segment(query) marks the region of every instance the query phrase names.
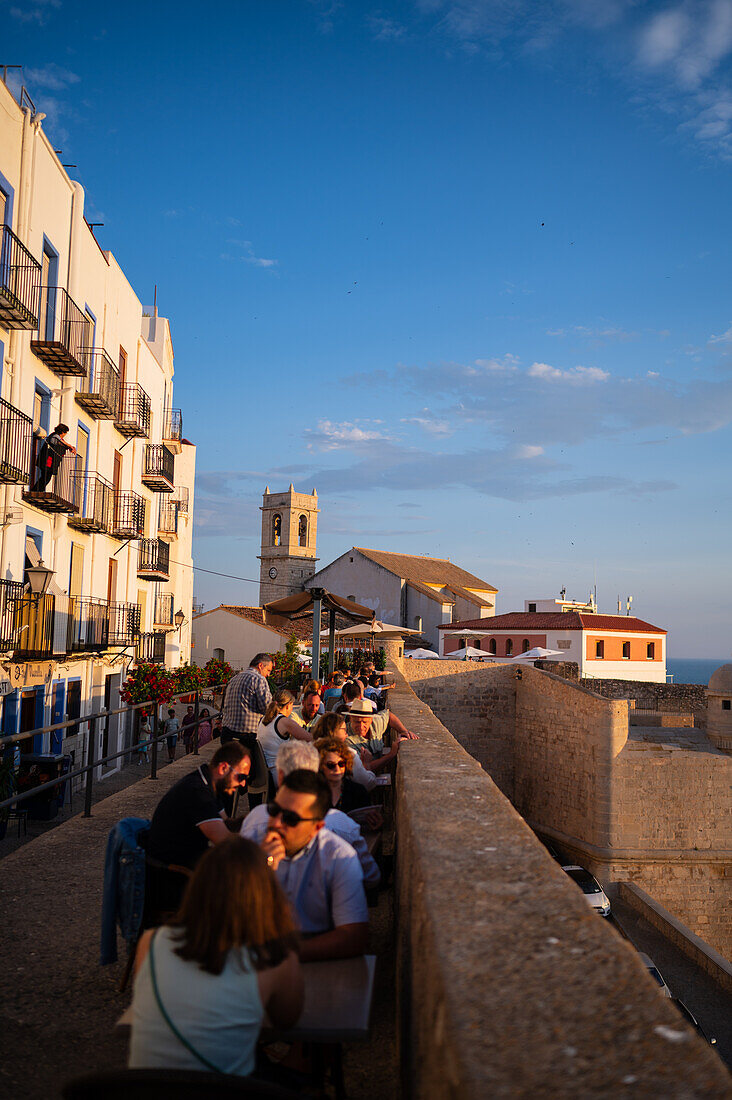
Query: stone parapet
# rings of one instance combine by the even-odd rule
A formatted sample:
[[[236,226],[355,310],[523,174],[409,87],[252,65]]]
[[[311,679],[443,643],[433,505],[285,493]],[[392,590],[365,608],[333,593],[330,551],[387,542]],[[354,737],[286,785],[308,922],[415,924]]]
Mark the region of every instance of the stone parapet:
[[[732,1097],[732,1083],[721,1062],[660,994],[631,947],[591,910],[493,781],[452,736],[392,664],[397,684],[390,700],[395,711],[422,739],[401,744],[397,777],[398,844],[396,878],[399,1037],[404,1096],[422,1100],[483,1100],[487,1097]]]

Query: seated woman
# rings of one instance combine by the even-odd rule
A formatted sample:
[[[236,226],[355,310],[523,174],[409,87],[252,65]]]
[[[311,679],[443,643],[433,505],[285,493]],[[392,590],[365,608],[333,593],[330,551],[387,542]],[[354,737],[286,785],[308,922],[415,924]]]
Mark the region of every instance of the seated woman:
[[[276,756],[282,744],[291,738],[311,742],[311,733],[290,717],[294,704],[294,696],[288,689],[281,689],[274,696],[266,711],[257,731],[257,738],[262,748],[266,763],[276,788],[277,784]]]
[[[333,737],[319,739],[314,743],[320,754],[320,770],[330,787],[332,807],[346,813],[369,806],[370,800],[365,788],[353,780],[352,776],[354,755],[345,743]]]
[[[332,712],[325,715],[312,730],[314,741],[331,738],[345,745],[351,754],[352,758],[352,768],[351,777],[354,782],[364,787],[366,791],[370,791],[376,786],[377,780],[376,776],[365,768],[358,753],[347,744],[348,731],[345,718],[337,712]]]
[[[132,1026],[128,1064],[129,1068],[169,1068],[211,1071],[245,1076],[254,1072],[256,1046],[265,1012],[276,1028],[292,1027],[301,1014],[304,998],[303,979],[297,954],[298,940],[289,905],[259,846],[245,839],[234,837],[211,848],[201,859],[187,887],[180,910],[169,924],[144,933],[138,946],[131,1011]]]

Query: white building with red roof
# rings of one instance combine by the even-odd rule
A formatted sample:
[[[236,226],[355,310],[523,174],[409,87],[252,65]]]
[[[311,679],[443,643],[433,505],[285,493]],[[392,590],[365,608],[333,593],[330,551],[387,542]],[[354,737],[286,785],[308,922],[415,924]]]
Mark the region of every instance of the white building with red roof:
[[[576,662],[583,678],[637,680],[666,683],[666,631],[636,617],[623,615],[607,615],[568,609],[555,611],[534,610],[450,623],[439,626],[439,652],[442,657],[467,645],[484,651],[487,657],[511,659],[538,646],[555,652],[556,656],[548,659]]]

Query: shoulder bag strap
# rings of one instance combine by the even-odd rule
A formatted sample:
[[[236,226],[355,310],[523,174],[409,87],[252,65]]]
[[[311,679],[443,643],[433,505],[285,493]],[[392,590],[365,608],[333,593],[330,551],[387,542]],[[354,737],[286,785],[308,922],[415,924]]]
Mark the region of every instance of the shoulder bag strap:
[[[174,1035],[181,1043],[201,1064],[214,1073],[222,1074],[225,1072],[196,1050],[194,1046],[183,1036],[171,1019],[162,1002],[158,988],[154,957],[154,941],[158,931],[157,928],[151,939],[149,951],[150,971],[153,990],[157,1005],[166,1023]]]

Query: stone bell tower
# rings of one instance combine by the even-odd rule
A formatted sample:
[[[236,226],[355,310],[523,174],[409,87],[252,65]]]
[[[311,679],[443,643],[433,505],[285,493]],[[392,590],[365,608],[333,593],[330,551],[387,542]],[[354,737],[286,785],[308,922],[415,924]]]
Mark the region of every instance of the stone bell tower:
[[[261,551],[260,556],[260,584],[259,597],[260,605],[303,590],[305,582],[315,573],[318,503],[315,488],[311,494],[297,493],[292,484],[284,493],[270,493],[268,485],[263,495]]]

